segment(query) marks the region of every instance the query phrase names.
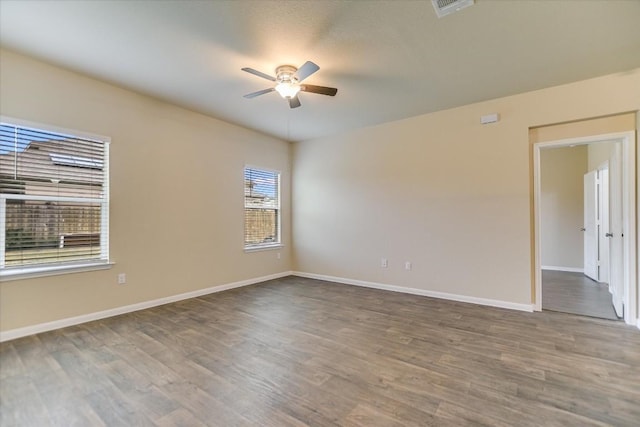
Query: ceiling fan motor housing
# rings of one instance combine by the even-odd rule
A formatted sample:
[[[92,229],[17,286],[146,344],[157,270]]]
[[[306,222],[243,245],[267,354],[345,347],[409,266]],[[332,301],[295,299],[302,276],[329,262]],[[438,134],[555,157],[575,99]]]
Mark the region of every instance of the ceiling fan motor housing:
[[[289,65],[283,65],[276,68],[276,81],[279,83],[285,83],[298,84],[298,79],[294,75],[298,69],[296,67]]]

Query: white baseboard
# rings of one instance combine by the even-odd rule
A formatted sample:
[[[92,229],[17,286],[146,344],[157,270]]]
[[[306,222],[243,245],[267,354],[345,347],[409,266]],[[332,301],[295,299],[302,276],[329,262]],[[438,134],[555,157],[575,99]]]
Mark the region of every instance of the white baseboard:
[[[557,266],[541,266],[541,269],[544,270],[558,271],[571,272],[584,273],[584,269],[582,268],[567,267]]]
[[[505,301],[474,297],[426,290],[372,282],[337,277],[318,274],[293,271],[292,274],[296,276],[346,284],[384,290],[411,294],[474,304],[503,308],[521,311],[533,312],[534,304],[524,304]]]
[[[170,303],[237,288],[292,275],[291,271],[274,274],[221,285],[152,300],[92,313],[29,326],[0,332],[0,342],[7,341],[31,335],[97,320],[124,314],[149,308]]]

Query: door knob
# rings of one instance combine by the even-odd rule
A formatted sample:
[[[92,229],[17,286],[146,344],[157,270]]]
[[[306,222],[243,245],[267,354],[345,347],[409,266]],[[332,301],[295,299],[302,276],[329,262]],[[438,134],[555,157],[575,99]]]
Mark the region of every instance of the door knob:
[[[580,231],[586,231],[586,228],[582,227],[581,229],[580,227]]]
[[[605,237],[609,237],[609,238],[613,237],[613,233],[607,233],[606,232]]]

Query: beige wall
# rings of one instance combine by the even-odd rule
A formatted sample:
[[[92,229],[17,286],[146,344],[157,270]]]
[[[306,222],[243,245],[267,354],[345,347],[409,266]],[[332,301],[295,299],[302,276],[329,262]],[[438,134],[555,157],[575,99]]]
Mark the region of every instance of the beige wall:
[[[294,145],[293,198],[295,248],[294,268],[299,271],[504,301],[528,304],[533,301],[532,256],[532,182],[529,128],[615,114],[640,109],[640,69],[433,113]],[[500,112],[500,123],[480,125],[480,115]],[[389,268],[380,268],[380,257],[389,258]],[[403,270],[405,260],[414,263],[411,271]]]
[[[111,137],[111,255],[116,264],[111,270],[82,273],[0,283],[0,326],[3,331],[113,308],[242,280],[255,278],[290,270],[290,144],[143,96],[3,50],[0,54],[0,114],[12,117]],[[275,251],[243,253],[243,168],[246,163],[282,171],[284,242],[281,259],[277,259]],[[117,273],[127,273],[127,285],[117,285]]]
[[[625,112],[627,113],[614,114],[602,117],[582,119],[563,123],[539,126],[531,128],[529,134],[529,138],[531,143],[554,141],[565,139],[583,137],[613,133],[625,132],[636,128],[635,119],[636,114],[633,112]]]
[[[610,162],[614,149],[616,142],[602,142],[598,143],[588,144],[588,170],[590,171],[598,169],[602,164],[606,162]]]
[[[293,158],[287,143],[204,116],[3,50],[0,54],[0,114],[56,126],[110,136],[113,141],[111,148],[111,253],[116,265],[111,270],[0,283],[0,327],[3,331],[290,270],[364,280],[428,290],[528,304],[532,301],[531,164],[528,128],[640,110],[640,70],[636,70],[429,114],[293,145]],[[278,260],[274,251],[245,254],[242,249],[242,167],[246,162],[283,171],[283,259]],[[481,114],[500,112],[501,122],[480,126]],[[290,167],[293,163],[294,205],[290,205]],[[128,284],[116,286],[116,275],[127,272]],[[379,268],[380,257],[389,258],[389,268]],[[403,269],[405,260],[414,263],[411,272]]]
[[[588,171],[588,145],[557,148],[541,150],[540,158],[541,196],[540,204],[541,244],[541,263],[543,267],[553,267],[563,269],[583,269],[583,233],[580,229],[583,225],[584,208],[583,185],[584,174]]]

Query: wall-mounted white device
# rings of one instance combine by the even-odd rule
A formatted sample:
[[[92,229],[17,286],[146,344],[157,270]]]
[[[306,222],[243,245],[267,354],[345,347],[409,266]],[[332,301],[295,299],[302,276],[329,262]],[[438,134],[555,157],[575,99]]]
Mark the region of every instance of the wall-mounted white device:
[[[497,113],[492,113],[494,114],[490,114],[481,116],[481,124],[485,124],[494,123],[499,121],[499,114]]]
[[[474,0],[432,0],[432,3],[438,17],[439,18],[461,10],[461,9],[465,8],[474,4]]]

